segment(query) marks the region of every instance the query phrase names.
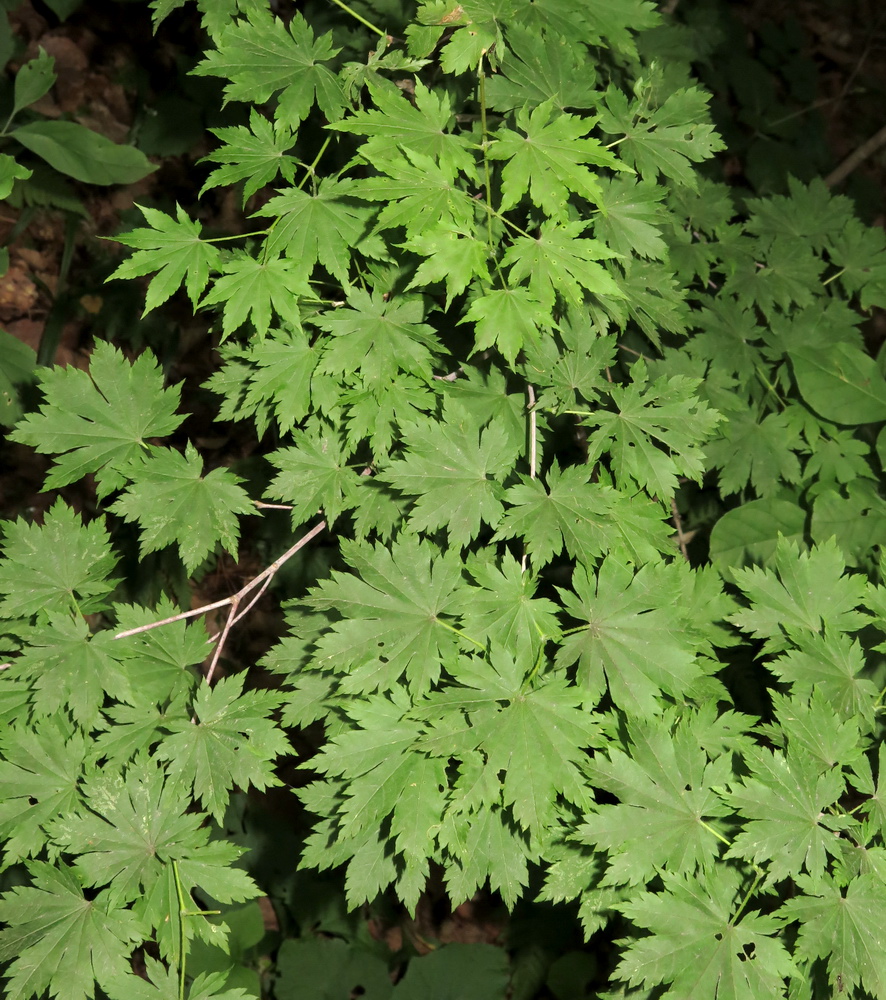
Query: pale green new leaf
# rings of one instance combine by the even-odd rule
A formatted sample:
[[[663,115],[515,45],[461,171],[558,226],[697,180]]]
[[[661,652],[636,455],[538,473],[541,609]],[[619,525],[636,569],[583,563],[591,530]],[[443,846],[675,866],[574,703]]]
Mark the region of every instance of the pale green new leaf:
[[[170,778],[182,788],[190,790],[212,816],[220,821],[227,805],[230,789],[235,785],[245,790],[252,786],[261,789],[278,784],[273,765],[277,757],[289,753],[291,748],[284,735],[268,717],[279,706],[280,698],[270,691],[242,691],[245,678],[243,674],[224,678],[211,687],[205,683],[199,688],[194,701],[195,723],[188,720],[169,720],[167,727],[172,732],[162,742],[155,755],[160,760],[169,761],[168,770]]]
[[[800,927],[797,944],[799,955],[810,960],[823,959],[827,960],[828,978],[837,996],[845,992],[850,997],[859,986],[878,999],[886,996],[886,966],[883,961],[883,929],[886,925],[886,890],[881,879],[871,874],[864,874],[852,880],[844,892],[828,875],[820,881],[801,876],[797,881],[804,894],[786,900],[776,915],[786,921],[799,920]]]
[[[101,519],[87,524],[59,498],[46,514],[42,526],[20,518],[3,524],[3,539],[0,545],[4,557],[0,562],[0,615],[5,618],[28,617],[35,615],[68,615],[75,611],[86,615],[106,607],[106,598],[117,583],[108,577],[118,562],[110,547],[110,537]]]
[[[624,168],[621,162],[597,140],[586,137],[594,122],[564,113],[555,115],[553,100],[548,100],[531,111],[524,105],[517,113],[515,122],[524,135],[502,127],[493,133],[488,155],[493,160],[507,160],[502,172],[502,201],[499,210],[506,211],[517,205],[525,194],[551,218],[564,222],[568,219],[567,206],[571,195],[579,195],[592,204],[597,204],[601,194],[599,183],[586,164],[612,169]]]
[[[222,337],[228,337],[250,319],[257,338],[264,338],[268,332],[273,312],[293,327],[299,330],[301,323],[299,299],[312,300],[316,297],[307,280],[307,274],[299,258],[295,257],[297,264],[290,260],[272,256],[259,259],[244,251],[236,251],[219,265],[219,274],[200,303],[201,308],[222,304]]]
[[[255,508],[247,493],[238,485],[242,480],[223,467],[215,469],[204,475],[203,462],[189,441],[184,455],[172,449],[152,449],[141,465],[131,467],[132,483],[110,509],[130,522],[140,526],[140,550],[143,555],[177,543],[180,557],[189,573],[193,572],[219,542],[232,554],[236,555],[239,532],[238,515],[253,513]]]
[[[105,989],[111,1000],[182,1000],[178,971],[173,964],[167,967],[149,955],[145,957],[148,980],[132,974],[123,976],[105,984]],[[242,988],[222,989],[228,978],[228,973],[223,971],[210,973],[202,972],[189,984],[184,1000],[254,1000],[253,995]]]
[[[446,527],[452,545],[465,546],[477,536],[483,522],[495,528],[503,512],[501,479],[511,469],[517,450],[511,447],[505,433],[496,422],[479,431],[473,420],[454,403],[445,408],[443,421],[414,424],[403,428],[404,458],[390,463],[379,479],[415,499],[409,518],[409,530],[426,532]]]
[[[489,248],[487,244],[472,234],[469,229],[459,229],[449,225],[442,225],[411,237],[402,246],[424,257],[407,289],[420,287],[440,281],[445,282],[447,295],[447,306],[476,278],[488,281]]]
[[[183,284],[194,307],[207,284],[210,270],[217,267],[221,256],[220,251],[212,244],[201,239],[202,224],[191,219],[179,205],[176,219],[158,210],[138,205],[140,210],[151,228],[140,228],[115,237],[115,241],[136,249],[135,253],[117,267],[108,280],[140,277],[157,272],[148,288],[145,303],[145,312],[149,312],[167,300]]]
[[[287,125],[281,122],[271,123],[253,108],[250,111],[249,127],[241,125],[209,129],[224,145],[202,158],[202,162],[222,163],[210,173],[199,193],[200,198],[208,190],[244,181],[243,194],[244,205],[251,195],[272,181],[279,174],[292,185],[298,160],[285,153],[295,144],[295,135]]]
[[[623,298],[624,294],[608,271],[595,261],[614,258],[617,253],[596,240],[579,238],[591,223],[578,221],[561,224],[550,220],[542,224],[538,237],[518,236],[502,257],[502,265],[510,268],[509,277],[512,282],[519,282],[527,278],[530,291],[538,302],[548,310],[553,308],[557,295],[572,305],[581,305],[586,291],[595,295]]]
[[[650,934],[620,942],[626,947],[614,975],[633,986],[665,984],[670,988],[660,996],[669,1000],[712,998],[719,1000],[775,1000],[784,996],[784,978],[795,970],[779,934],[779,921],[752,910],[743,912],[739,920],[734,916],[742,875],[735,869],[719,866],[710,872],[696,877],[662,872],[666,890],[658,893],[643,893],[628,902],[616,905],[632,922]]]
[[[445,864],[445,880],[450,900],[469,901],[488,878],[490,888],[500,893],[506,905],[513,908],[529,881],[527,858],[531,856],[524,839],[499,806],[487,806],[465,821],[464,835],[458,844],[451,842],[448,846],[448,858]]]
[[[610,555],[602,564],[596,579],[580,564],[573,571],[573,592],[560,590],[564,605],[569,614],[585,626],[562,640],[556,662],[563,667],[578,663],[578,681],[591,699],[600,700],[608,684],[610,696],[618,707],[633,715],[650,716],[661,713],[660,695],[664,692],[679,701],[701,673],[688,631],[675,616],[670,594],[650,590],[649,581],[654,579],[653,564],[647,564],[635,574],[632,566]]]
[[[269,259],[284,253],[286,266],[305,279],[310,276],[317,262],[338,279],[344,288],[349,288],[349,270],[353,252],[367,236],[374,213],[353,200],[362,196],[361,188],[348,181],[339,181],[329,178],[323,180],[312,194],[292,186],[269,200],[255,215],[275,220],[265,244],[264,253]]]
[[[132,363],[121,352],[104,341],[98,341],[92,354],[88,373],[72,367],[45,369],[40,381],[45,400],[38,413],[31,413],[11,434],[12,440],[30,445],[43,454],[59,455],[44,482],[49,489],[71,484],[89,473],[98,473],[99,495],[103,496],[124,484],[123,468],[131,461],[143,456],[147,439],[171,434],[185,418],[176,412],[180,399],[179,388],[163,388],[163,374],[152,353],[146,350]]]
[[[33,881],[32,886],[20,886],[0,896],[0,920],[9,925],[0,933],[0,961],[9,961],[5,1000],[25,1000],[43,997],[49,989],[56,1000],[91,1000],[95,995],[95,982],[104,983],[129,971],[129,955],[135,945],[144,939],[146,931],[131,912],[118,907],[106,890],[89,899],[84,898],[83,887],[72,869],[64,865],[54,866],[41,862],[30,862],[29,868]]]
[[[315,101],[330,120],[341,116],[344,100],[340,82],[327,65],[340,51],[332,45],[330,32],[317,36],[299,11],[288,24],[288,29],[266,9],[252,7],[246,12],[248,18],[230,22],[215,38],[217,49],[208,51],[193,71],[196,75],[221,77],[229,81],[225,88],[225,101],[244,101],[253,105],[263,104],[280,91],[277,119],[294,130],[309,113]]]
[[[659,204],[668,192],[666,188],[649,180],[638,181],[633,178],[620,176],[612,179],[599,178],[597,182],[600,190],[597,201],[600,210],[595,219],[594,234],[602,242],[627,259],[635,255],[662,260],[668,256],[668,249],[661,232],[668,222],[668,214]]]

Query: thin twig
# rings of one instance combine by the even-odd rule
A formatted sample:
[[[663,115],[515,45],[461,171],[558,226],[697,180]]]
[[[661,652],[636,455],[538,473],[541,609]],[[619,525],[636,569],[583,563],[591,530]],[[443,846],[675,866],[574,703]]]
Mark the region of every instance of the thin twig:
[[[533,386],[527,383],[527,393],[528,399],[527,408],[529,412],[529,435],[530,457],[530,478],[533,480],[537,478],[537,413],[535,408],[536,400]],[[521,572],[525,572],[527,565],[527,555],[524,550],[521,562]]]
[[[671,503],[672,517],[676,530],[678,545],[685,560],[689,561],[687,545],[687,536],[683,533],[682,519],[676,504],[675,499],[671,498]]]
[[[869,157],[879,150],[886,142],[886,124],[880,129],[873,136],[863,143],[851,154],[833,171],[824,180],[825,186],[833,187],[839,184],[844,180]]]

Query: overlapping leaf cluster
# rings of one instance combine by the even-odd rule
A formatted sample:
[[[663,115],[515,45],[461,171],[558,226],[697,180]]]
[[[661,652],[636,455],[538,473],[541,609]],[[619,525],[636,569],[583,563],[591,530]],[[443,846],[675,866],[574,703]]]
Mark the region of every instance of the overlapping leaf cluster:
[[[244,675],[197,683],[207,635],[184,622],[135,631],[176,611],[119,604],[107,515],[138,525],[142,555],[172,545],[190,573],[220,544],[233,552],[254,500],[228,469],[205,470],[196,448],[158,445],[183,419],[153,360],[97,344],[89,373],[58,369],[43,376],[44,405],[18,425],[15,439],[56,457],[48,489],[94,474],[103,512],[85,522],[60,500],[41,523],[6,524],[0,590],[11,661],[0,677],[4,749],[0,822],[8,866],[26,862],[31,880],[0,898],[0,958],[10,959],[8,995],[65,997],[175,995],[175,976],[152,962],[149,987],[128,972],[127,955],[147,941],[178,971],[189,934],[225,947],[217,923],[182,916],[179,890],[226,903],[254,892],[231,843],[209,837],[208,817],[222,818],[231,790],[273,784],[275,759],[292,752],[284,730],[321,722],[325,735],[300,800],[317,819],[300,863],[343,868],[352,906],[389,889],[414,909],[435,864],[456,904],[487,884],[512,906],[540,867],[545,901],[575,900],[585,933],[623,927],[610,980],[635,996],[812,998],[829,989],[886,997],[880,941],[886,913],[881,696],[886,604],[874,548],[886,523],[879,491],[883,445],[870,426],[886,420],[886,382],[858,332],[862,311],[886,302],[886,245],[819,183],[737,208],[728,190],[697,171],[721,146],[687,65],[655,57],[676,50],[649,2],[421,3],[411,24],[397,24],[388,4],[337,27],[309,4],[285,24],[257,0],[200,5],[214,45],[196,71],[223,80],[226,100],[251,104],[247,124],[220,129],[204,189],[239,183],[257,226],[237,250],[204,236],[198,221],[144,207],[146,226],[119,238],[133,250],[115,277],[150,277],[146,308],[158,307],[182,285],[194,307],[217,310],[223,363],[209,381],[224,420],[251,421],[269,469],[267,499],[289,506],[293,532],[324,517],[336,567],[291,599],[286,635],[262,664],[281,677],[282,692],[246,689]],[[196,979],[191,996],[235,996],[221,981]],[[708,555],[685,544],[715,518]]]

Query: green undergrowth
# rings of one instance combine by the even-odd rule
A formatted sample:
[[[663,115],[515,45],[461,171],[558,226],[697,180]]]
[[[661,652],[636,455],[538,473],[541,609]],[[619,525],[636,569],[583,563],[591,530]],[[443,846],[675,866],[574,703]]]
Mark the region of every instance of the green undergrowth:
[[[208,237],[194,214],[142,205],[143,224],[117,238],[130,250],[112,277],[145,285],[148,312],[183,291],[217,326],[220,363],[206,383],[221,421],[249,429],[259,474],[210,465],[181,428],[190,405],[150,353],[98,340],[87,371],[52,367],[40,373],[41,404],[19,420],[11,439],[52,458],[46,491],[94,480],[95,510],[79,511],[57,498],[43,519],[3,524],[0,815],[7,889],[0,899],[0,952],[9,1000],[294,997],[575,997],[719,1000],[886,998],[886,875],[883,730],[886,504],[882,496],[886,381],[861,332],[865,316],[886,305],[886,239],[819,179],[788,179],[783,195],[735,197],[711,160],[724,146],[692,67],[710,54],[701,26],[673,25],[644,0],[498,0],[311,4],[275,16],[261,0],[198,0],[209,42],[194,74],[223,81],[225,101],[247,106],[249,123],[216,128],[203,193],[236,186],[252,222],[245,236]],[[353,913],[421,910],[432,887],[454,907],[493,896],[514,911],[508,946],[433,943],[393,956]],[[181,591],[275,516],[265,568],[204,618]],[[260,663],[241,664],[224,653],[268,585],[285,604],[286,628]],[[175,563],[179,584],[145,605],[131,538],[146,566]],[[275,819],[261,792],[276,787],[309,817],[304,835]],[[269,926],[256,899],[267,893],[277,911]],[[181,3],[155,0],[158,21]],[[343,876],[344,900],[328,891]]]

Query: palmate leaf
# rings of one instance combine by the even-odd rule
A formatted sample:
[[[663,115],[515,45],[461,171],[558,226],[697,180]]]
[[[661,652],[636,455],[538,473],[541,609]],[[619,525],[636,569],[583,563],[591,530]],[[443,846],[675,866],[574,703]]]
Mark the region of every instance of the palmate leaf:
[[[219,266],[220,273],[200,303],[201,307],[222,305],[222,338],[230,335],[250,319],[256,336],[262,339],[268,332],[273,312],[292,327],[299,329],[301,321],[299,299],[310,301],[316,298],[301,264],[297,266],[287,259],[258,259],[247,252],[236,251]]]
[[[244,898],[254,894],[254,886],[242,870],[227,871],[223,864],[232,862],[243,852],[233,844],[215,844],[207,849],[209,834],[202,814],[187,811],[188,803],[175,783],[167,780],[162,768],[152,761],[143,760],[130,766],[124,774],[106,768],[83,781],[83,794],[87,807],[74,814],[59,817],[51,829],[53,839],[67,854],[76,856],[75,869],[87,887],[107,887],[111,896],[120,904],[151,894],[171,861],[187,860],[208,863],[223,878],[233,877],[245,892]],[[218,856],[218,846],[224,846],[223,857]]]
[[[553,324],[549,308],[544,307],[527,288],[517,288],[488,289],[474,299],[461,322],[473,322],[475,326],[474,353],[496,346],[509,364],[513,365],[519,352],[539,339],[542,330],[549,330]]]
[[[882,961],[882,930],[886,923],[886,890],[881,879],[872,874],[864,874],[852,880],[844,892],[829,875],[820,880],[802,876],[796,880],[804,893],[787,900],[775,915],[786,921],[800,921],[797,944],[799,954],[809,960],[826,959],[829,980],[837,995],[844,992],[850,997],[859,986],[878,999],[886,996],[886,967]]]
[[[30,414],[11,435],[11,439],[31,446],[41,453],[59,455],[45,480],[46,488],[56,488],[74,482],[90,472],[98,473],[99,497],[123,485],[122,467],[143,454],[147,439],[171,434],[185,418],[175,413],[180,401],[179,388],[164,388],[162,372],[151,351],[146,351],[131,364],[117,348],[99,340],[91,356],[89,374],[72,367],[47,369],[41,379],[45,402],[38,413]]]
[[[199,238],[203,225],[193,220],[178,205],[176,219],[156,209],[138,206],[150,227],[137,229],[115,237],[115,241],[136,249],[135,253],[117,267],[107,280],[135,278],[158,272],[149,285],[145,303],[145,313],[167,301],[183,282],[191,303],[195,306],[207,283],[210,270],[216,267],[220,259],[220,251],[212,244]]]
[[[361,157],[374,164],[391,157],[393,149],[408,149],[434,161],[448,174],[463,173],[473,180],[477,180],[477,168],[466,137],[450,132],[455,119],[451,96],[444,90],[435,91],[427,88],[420,80],[415,80],[414,103],[406,95],[370,84],[370,91],[377,110],[359,111],[343,120],[328,125],[331,130],[351,133],[368,137],[368,141],[361,146]]]
[[[244,101],[257,106],[264,103],[281,90],[276,117],[293,130],[308,114],[315,101],[330,121],[339,118],[345,104],[340,82],[326,64],[336,56],[339,50],[333,47],[329,31],[317,37],[300,12],[289,21],[288,30],[266,8],[250,7],[246,12],[246,19],[230,22],[215,38],[217,48],[208,52],[192,72],[199,76],[219,76],[229,81],[225,88],[225,100]]]
[[[825,630],[832,635],[860,630],[869,620],[869,616],[857,610],[866,598],[867,584],[863,575],[845,575],[845,559],[833,538],[809,552],[802,552],[791,542],[780,538],[776,551],[773,570],[754,567],[735,571],[735,581],[752,603],[751,608],[736,613],[731,620],[756,638],[767,640],[764,648],[768,651],[780,651],[789,647],[788,638],[805,643]],[[828,580],[827,588],[820,585],[822,580]]]
[[[452,545],[465,546],[478,535],[482,522],[495,527],[503,511],[501,500],[503,489],[497,481],[512,467],[517,451],[511,447],[505,432],[495,423],[479,431],[471,418],[453,402],[445,408],[442,422],[427,422],[402,427],[406,453],[404,459],[391,462],[379,479],[415,499],[409,518],[409,530],[426,532],[446,527]]]
[[[343,558],[354,574],[334,573],[309,593],[306,605],[319,611],[333,611],[342,616],[318,641],[313,659],[316,664],[347,676],[351,691],[388,689],[404,675],[414,698],[429,690],[445,665],[454,661],[464,640],[451,628],[465,602],[467,588],[460,560],[455,552],[442,554],[430,543],[409,535],[399,537],[390,547],[365,543],[343,545]]]
[[[0,616],[10,618],[57,614],[66,615],[76,610],[84,615],[106,608],[106,599],[117,583],[108,577],[118,562],[110,547],[110,536],[101,520],[87,524],[59,498],[46,514],[42,526],[20,519],[4,524],[2,546],[3,558],[0,562]]]
[[[601,850],[609,850],[609,863],[603,884],[643,884],[661,870],[689,873],[699,868],[709,869],[718,855],[720,843],[708,820],[732,813],[713,790],[732,777],[732,760],[728,754],[710,762],[698,743],[697,737],[690,724],[682,720],[671,734],[667,718],[651,722],[635,719],[628,722],[629,754],[614,746],[594,758],[589,771],[594,784],[619,798],[619,805],[597,805],[577,831],[581,841]]]
[[[10,961],[5,995],[8,1000],[26,1000],[31,997],[42,997],[48,989],[57,1000],[93,1000],[96,980],[101,984],[128,971],[130,951],[147,936],[133,913],[118,907],[109,891],[100,892],[90,899],[84,898],[83,887],[73,870],[65,865],[53,866],[43,862],[31,862],[28,867],[33,881],[31,886],[18,887],[0,897],[0,920],[9,925],[0,932],[0,961]]]
[[[644,504],[610,487],[589,483],[593,470],[591,466],[572,466],[562,470],[554,461],[543,481],[523,476],[521,484],[509,488],[503,497],[508,507],[497,529],[497,538],[521,537],[535,565],[543,566],[564,549],[571,557],[588,564],[605,551],[615,549],[628,553],[639,562],[645,562],[658,552],[670,549],[660,510],[650,503]]]
[[[601,194],[600,185],[586,164],[613,169],[623,169],[621,162],[598,141],[586,136],[593,122],[564,113],[555,115],[553,100],[548,100],[530,112],[524,105],[516,114],[516,123],[525,136],[504,127],[494,132],[488,154],[491,159],[508,160],[502,171],[502,198],[500,210],[506,211],[516,206],[525,194],[551,218],[565,223],[568,217],[567,206],[571,195],[580,195],[592,204],[597,204]]]
[[[268,717],[279,705],[280,697],[269,691],[243,691],[244,674],[223,678],[213,688],[204,683],[198,690],[194,700],[195,723],[188,719],[170,719],[165,725],[170,731],[155,754],[158,760],[169,761],[168,775],[179,787],[190,790],[212,816],[220,821],[228,802],[229,790],[235,785],[245,790],[250,787],[262,789],[279,783],[272,767],[276,758],[289,752],[290,746],[284,735]]]
[[[194,571],[219,541],[230,554],[236,555],[239,530],[237,515],[253,513],[255,508],[248,495],[239,485],[240,478],[224,468],[217,468],[203,476],[203,463],[192,444],[188,442],[184,456],[176,450],[153,448],[143,463],[131,468],[134,480],[110,509],[128,521],[140,525],[140,550],[142,555],[177,543],[180,557],[189,573]]]
[[[516,283],[528,278],[528,286],[533,296],[546,310],[552,310],[557,294],[570,304],[581,305],[584,295],[583,289],[596,295],[624,298],[624,294],[608,271],[595,261],[616,257],[617,253],[596,240],[579,238],[591,223],[578,221],[561,224],[550,221],[542,224],[538,238],[519,236],[503,255],[502,264],[510,268],[509,280]]]
[[[331,374],[361,373],[366,388],[385,387],[402,371],[431,379],[433,356],[441,349],[432,327],[424,323],[424,304],[419,296],[401,296],[388,301],[380,294],[354,290],[348,298],[349,306],[322,314],[312,322],[333,336],[324,343],[318,371]]]
[[[782,941],[776,936],[781,924],[773,917],[746,910],[739,919],[734,918],[741,877],[737,870],[718,865],[713,871],[694,877],[663,872],[664,893],[644,893],[616,907],[638,926],[651,934],[621,942],[626,948],[614,975],[632,986],[665,984],[670,988],[660,996],[678,1000],[694,997],[722,1000],[755,1000],[784,997],[784,979],[795,969]]]
[[[611,556],[603,561],[596,578],[580,565],[573,572],[573,592],[560,591],[566,611],[586,627],[564,638],[556,658],[557,665],[578,664],[578,680],[590,699],[599,700],[607,686],[611,697],[617,706],[630,714],[647,717],[661,712],[659,697],[663,692],[679,700],[700,673],[690,637],[675,616],[670,594],[651,591],[649,583],[655,579],[653,564],[647,564],[635,575],[631,565]]]
[[[148,976],[147,980],[133,974],[118,977],[105,983],[105,990],[112,1000],[183,1000],[180,990],[179,975],[173,964],[167,967],[150,956],[146,956],[145,961]],[[252,994],[241,988],[223,989],[229,974],[225,972],[201,973],[190,983],[185,996],[186,1000],[253,1000]]]
[[[3,868],[38,854],[48,845],[43,826],[58,815],[70,812],[83,800],[78,783],[87,753],[87,745],[81,732],[71,733],[60,716],[43,723],[38,731],[20,726],[6,730],[0,738],[0,834],[4,839]]]
[[[406,288],[422,287],[440,281],[445,282],[447,295],[447,308],[455,296],[459,295],[476,277],[488,282],[489,249],[487,243],[475,237],[469,229],[460,229],[451,225],[442,224],[437,227],[412,237],[402,246],[426,258],[419,266],[412,281]]]
[[[696,173],[692,165],[710,157],[725,145],[708,122],[708,95],[696,87],[679,90],[670,94],[663,105],[649,114],[638,99],[629,105],[627,94],[611,85],[599,110],[599,127],[611,134],[623,136],[619,148],[621,157],[645,179],[657,180],[660,172],[673,181],[695,190],[697,186]]]
[[[621,176],[610,179],[600,177],[597,182],[600,189],[597,201],[600,211],[595,220],[594,233],[601,241],[626,258],[636,255],[662,260],[667,257],[669,251],[661,233],[668,221],[668,214],[660,205],[667,193],[667,189],[649,180],[642,180]]]
[[[758,421],[749,411],[729,415],[729,421],[721,429],[721,436],[708,443],[705,450],[711,466],[720,470],[719,477],[720,486],[724,495],[739,493],[751,482],[759,498],[777,495],[783,483],[796,483],[801,479],[800,463],[796,453],[804,448],[800,436],[801,428],[789,412],[773,413]]]
[[[254,216],[274,218],[275,222],[266,240],[264,252],[269,259],[284,253],[286,266],[305,279],[310,276],[317,262],[327,269],[345,288],[349,287],[349,272],[352,255],[368,234],[374,212],[356,203],[354,199],[360,196],[360,187],[349,181],[324,179],[312,195],[293,186],[271,198]]]
[[[27,679],[31,688],[32,713],[38,718],[52,717],[60,712],[69,712],[77,724],[89,731],[100,724],[100,712],[108,696],[131,704],[137,701],[137,671],[124,661],[123,650],[116,645],[108,632],[90,634],[88,623],[81,617],[75,618],[59,615],[48,615],[48,621],[42,622],[26,632],[27,644],[22,653],[12,664],[13,677]]]
[[[757,748],[744,751],[744,761],[751,773],[740,782],[733,781],[725,798],[738,812],[744,823],[743,831],[735,838],[727,856],[742,858],[766,866],[768,884],[799,875],[804,869],[816,879],[824,873],[827,856],[839,856],[842,847],[834,832],[847,828],[853,821],[847,816],[828,815],[825,811],[839,799],[845,787],[845,779],[840,769],[833,769],[823,774],[814,758],[799,749],[785,754]]]
[[[631,370],[633,385],[613,386],[609,392],[618,412],[597,409],[583,418],[595,429],[588,436],[588,461],[593,462],[605,451],[609,451],[617,483],[627,489],[635,484],[657,497],[669,499],[677,488],[679,474],[700,482],[704,470],[702,446],[722,417],[695,395],[699,380],[679,376],[662,376],[646,386],[646,370],[643,362],[637,362]]]
[[[222,142],[222,146],[204,157],[200,162],[222,163],[210,173],[199,193],[200,198],[207,190],[244,181],[243,204],[258,190],[272,181],[279,174],[292,185],[298,161],[285,153],[295,144],[295,133],[283,122],[271,123],[252,107],[248,127],[241,125],[209,129]]]

